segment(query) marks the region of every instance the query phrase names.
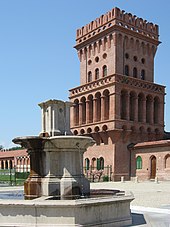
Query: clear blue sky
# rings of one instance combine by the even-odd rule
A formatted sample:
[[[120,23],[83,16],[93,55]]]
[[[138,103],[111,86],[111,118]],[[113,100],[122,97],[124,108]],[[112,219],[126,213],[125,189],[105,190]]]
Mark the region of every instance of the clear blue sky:
[[[170,29],[169,25],[170,7],[170,0],[161,1],[157,0],[77,0],[0,0],[0,72],[1,84],[0,107],[0,144],[7,148],[15,145],[11,142],[14,137],[30,135],[38,135],[41,130],[41,111],[37,104],[48,99],[55,99],[68,100],[69,93],[69,89],[79,85],[79,63],[76,51],[73,47],[75,44],[75,39],[76,29],[86,24],[115,7],[117,7],[143,18],[160,26],[160,41],[162,42],[158,49],[155,60],[155,82],[166,85],[166,98],[165,119],[166,131],[170,130],[170,106],[170,74],[169,70],[170,62]]]

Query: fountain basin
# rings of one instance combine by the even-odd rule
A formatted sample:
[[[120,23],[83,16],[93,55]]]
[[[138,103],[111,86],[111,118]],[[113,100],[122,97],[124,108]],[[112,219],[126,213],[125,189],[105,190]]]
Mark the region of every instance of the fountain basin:
[[[86,199],[70,200],[51,200],[50,197],[42,197],[32,200],[21,201],[17,200],[0,200],[0,215],[1,225],[6,226],[14,226],[19,227],[23,226],[40,227],[51,226],[56,227],[71,226],[98,226],[107,227],[122,226],[131,225],[132,222],[130,208],[130,203],[133,199],[133,195],[130,193],[123,195],[112,195],[114,196],[108,195]]]

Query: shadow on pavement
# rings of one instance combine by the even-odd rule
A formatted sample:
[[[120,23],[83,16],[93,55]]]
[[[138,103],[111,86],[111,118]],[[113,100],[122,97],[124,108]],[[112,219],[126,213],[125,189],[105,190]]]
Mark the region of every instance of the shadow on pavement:
[[[147,224],[143,215],[143,214],[132,213],[132,225],[129,226],[138,226],[142,225]]]

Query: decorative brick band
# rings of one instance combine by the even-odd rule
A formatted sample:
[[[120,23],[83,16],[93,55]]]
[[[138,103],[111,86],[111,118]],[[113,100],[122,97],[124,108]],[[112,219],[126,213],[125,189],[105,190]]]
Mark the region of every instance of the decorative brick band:
[[[70,95],[70,97],[77,96],[75,95],[80,95],[81,93],[86,92],[90,90],[104,86],[107,84],[107,85],[110,83],[120,83],[130,85],[130,86],[140,88],[154,92],[164,94],[165,87],[157,84],[146,81],[140,80],[142,79],[137,79],[132,77],[122,76],[124,75],[113,74],[115,75],[111,75],[89,83],[81,86],[79,86],[70,90],[69,89]]]

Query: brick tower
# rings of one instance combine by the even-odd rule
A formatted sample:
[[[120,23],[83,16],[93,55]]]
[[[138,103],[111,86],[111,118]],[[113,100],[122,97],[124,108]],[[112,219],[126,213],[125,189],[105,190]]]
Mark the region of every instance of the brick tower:
[[[148,22],[129,13],[127,13],[117,8],[115,8],[83,27],[77,30],[76,44],[76,48],[80,62],[80,86],[70,90],[70,101],[74,104],[71,108],[71,128],[73,133],[77,135],[88,135],[93,137],[96,141],[96,145],[89,149],[85,154],[85,164],[88,169],[90,165],[99,169],[108,165],[112,165],[112,180],[120,180],[121,175],[128,179],[131,175],[131,155],[128,146],[137,142],[158,140],[163,138],[164,130],[164,103],[165,87],[154,83],[154,57],[159,43],[158,36],[158,26]]]

